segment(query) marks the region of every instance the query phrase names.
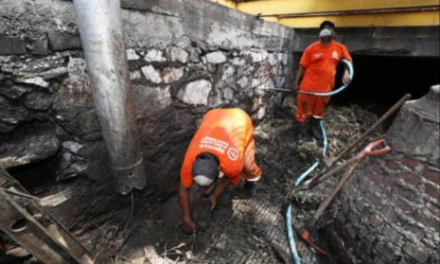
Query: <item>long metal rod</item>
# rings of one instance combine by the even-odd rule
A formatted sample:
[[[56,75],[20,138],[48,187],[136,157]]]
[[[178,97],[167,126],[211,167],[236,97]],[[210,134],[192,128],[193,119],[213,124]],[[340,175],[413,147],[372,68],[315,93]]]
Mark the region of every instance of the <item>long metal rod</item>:
[[[411,98],[411,94],[406,94],[394,105],[378,120],[365,132],[360,136],[353,142],[326,168],[329,169],[331,168],[339,161],[348,153],[355,147],[366,137],[393,114],[398,110],[399,110],[402,105],[408,100]]]
[[[317,222],[322,214],[327,208],[351,176],[353,173],[358,167],[362,161],[362,159],[358,159],[360,160],[356,160],[354,164],[352,162],[352,165],[348,171],[346,172],[332,192],[324,201],[319,207],[306,228],[310,231],[311,230],[313,230]]]
[[[117,192],[127,195],[133,188],[142,189],[146,183],[145,175],[133,108],[130,92],[131,87],[122,26],[120,0],[73,0],[83,48],[90,75],[94,100],[104,139],[110,159],[114,180],[114,186]]]

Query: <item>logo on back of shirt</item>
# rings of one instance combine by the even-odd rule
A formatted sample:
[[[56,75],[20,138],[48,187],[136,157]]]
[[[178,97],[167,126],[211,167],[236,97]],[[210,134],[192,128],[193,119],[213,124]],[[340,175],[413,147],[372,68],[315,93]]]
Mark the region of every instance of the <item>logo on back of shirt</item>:
[[[332,56],[332,58],[338,60],[339,58],[339,53],[337,51],[333,51]]]
[[[228,156],[230,160],[234,161],[238,160],[239,156],[238,150],[235,148],[229,148],[227,152]]]

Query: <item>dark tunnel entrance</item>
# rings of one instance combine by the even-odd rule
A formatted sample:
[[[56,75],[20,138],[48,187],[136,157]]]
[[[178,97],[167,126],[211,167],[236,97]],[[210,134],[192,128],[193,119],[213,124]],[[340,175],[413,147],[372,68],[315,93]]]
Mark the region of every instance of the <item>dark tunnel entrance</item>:
[[[337,95],[332,98],[332,104],[338,105],[355,104],[368,108],[378,114],[383,113],[406,93],[410,93],[413,99],[417,99],[427,94],[431,86],[435,85],[440,83],[440,64],[438,58],[421,58],[399,57],[377,56],[353,56],[355,71],[355,76],[353,81],[349,88],[341,94]],[[341,75],[342,69],[339,69],[337,80],[341,80]],[[339,87],[341,83],[336,86]]]

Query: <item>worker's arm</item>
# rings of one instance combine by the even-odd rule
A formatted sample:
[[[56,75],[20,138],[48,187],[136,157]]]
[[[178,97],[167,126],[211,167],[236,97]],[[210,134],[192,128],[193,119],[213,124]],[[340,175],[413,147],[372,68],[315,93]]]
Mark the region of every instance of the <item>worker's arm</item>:
[[[184,231],[188,233],[192,233],[196,230],[196,226],[193,220],[192,221],[190,202],[190,190],[181,184],[180,183],[179,190],[180,206],[181,208],[182,218],[184,226]]]
[[[344,84],[350,84],[352,80],[351,80],[349,72],[348,68],[347,70],[346,68],[343,75],[343,79],[342,80]]]
[[[304,74],[305,68],[303,66],[299,66],[299,68],[297,72],[293,88],[293,91],[297,91],[302,78]]]
[[[219,179],[214,190],[214,191],[211,195],[211,210],[214,210],[217,204],[217,201],[220,196],[229,185],[230,184],[230,180],[225,176],[225,177]]]

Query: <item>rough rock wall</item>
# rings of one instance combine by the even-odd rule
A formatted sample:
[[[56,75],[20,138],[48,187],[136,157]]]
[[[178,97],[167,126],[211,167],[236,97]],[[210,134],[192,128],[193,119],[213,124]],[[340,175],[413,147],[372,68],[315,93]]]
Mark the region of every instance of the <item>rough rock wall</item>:
[[[414,263],[435,264],[439,263],[439,237],[440,207],[439,190],[440,186],[439,133],[439,86],[435,86],[423,99],[408,102],[402,109],[388,132],[386,137],[393,150],[390,154],[380,157],[370,159],[364,163],[344,189],[338,201],[342,208],[332,228],[331,236],[336,242],[341,255],[351,260],[350,263],[393,263],[410,264]]]
[[[265,92],[258,87],[287,87],[291,83],[292,61],[291,48],[294,33],[292,29],[231,10],[209,1],[197,0],[163,0],[159,1],[129,0],[122,2],[127,51],[132,82],[132,93],[135,103],[137,120],[150,189],[169,191],[175,190],[181,162],[187,145],[202,114],[208,109],[223,106],[238,106],[249,112],[255,120],[262,119],[278,99],[274,93]],[[40,171],[44,176],[60,180],[85,175],[94,180],[107,179],[106,157],[99,125],[91,94],[91,89],[71,1],[53,0],[0,0],[0,164],[9,169],[50,160],[50,171]]]

